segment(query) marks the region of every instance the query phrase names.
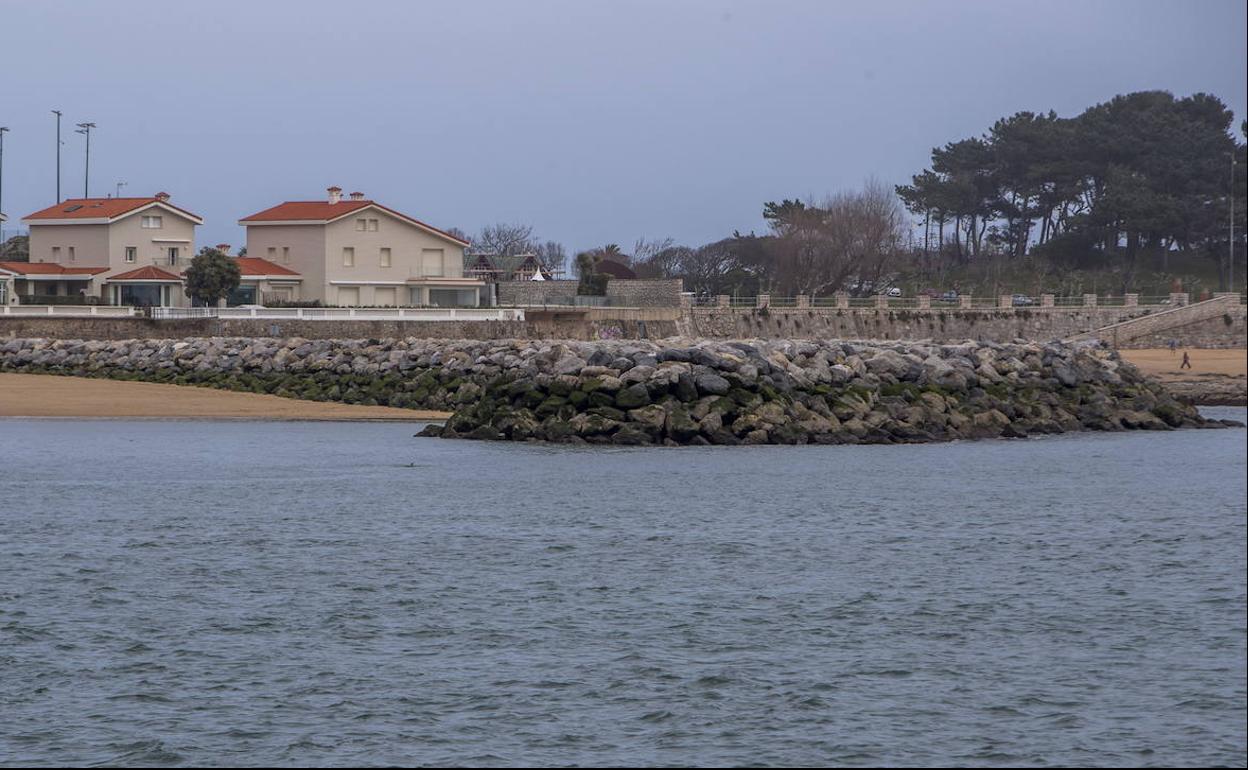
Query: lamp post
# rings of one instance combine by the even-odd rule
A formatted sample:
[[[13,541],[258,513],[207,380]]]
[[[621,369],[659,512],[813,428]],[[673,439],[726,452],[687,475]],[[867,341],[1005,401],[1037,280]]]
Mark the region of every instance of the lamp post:
[[[5,126],[0,126],[0,213],[3,213],[3,194],[3,144],[4,136],[10,129]],[[0,231],[0,243],[4,241],[2,231]]]
[[[60,165],[61,131],[61,121],[62,111],[53,109],[52,112],[56,117],[56,203],[61,203],[60,184],[61,180]]]
[[[89,173],[90,151],[90,131],[97,126],[91,122],[84,122],[77,125],[76,133],[84,134],[86,138],[86,160],[84,174],[84,198],[89,198]]]

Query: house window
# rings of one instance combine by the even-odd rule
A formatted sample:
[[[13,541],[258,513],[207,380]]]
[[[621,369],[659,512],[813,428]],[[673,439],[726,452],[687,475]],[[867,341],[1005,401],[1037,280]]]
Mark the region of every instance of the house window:
[[[424,249],[422,253],[422,261],[423,275],[430,277],[441,277],[445,275],[444,270],[444,249]]]
[[[170,247],[167,251],[169,261],[168,264],[172,266],[177,265],[178,259],[179,249],[176,247]]]
[[[382,247],[380,250],[380,267],[391,267],[392,263],[391,258],[391,248],[387,247]]]
[[[126,263],[134,263],[137,258],[137,247],[129,246],[125,248],[124,258]]]
[[[61,258],[61,248],[58,246],[53,246],[52,249],[52,258],[54,262],[60,262]]]
[[[356,220],[356,230],[361,232],[366,230],[366,220],[362,218]]]
[[[72,247],[68,247],[68,258],[70,262],[76,261],[76,254],[75,247],[70,246]]]
[[[162,228],[162,216],[143,216],[141,226],[145,229],[158,229]]]
[[[374,218],[372,219],[368,219],[368,225],[367,227],[368,231],[378,231],[379,227],[379,220]]]
[[[267,254],[269,261],[275,261],[276,257],[276,247],[267,247]]]
[[[282,246],[282,259],[283,263],[288,264],[290,263],[290,247],[286,246]]]
[[[343,266],[348,267],[354,266],[355,262],[354,247],[343,247]]]

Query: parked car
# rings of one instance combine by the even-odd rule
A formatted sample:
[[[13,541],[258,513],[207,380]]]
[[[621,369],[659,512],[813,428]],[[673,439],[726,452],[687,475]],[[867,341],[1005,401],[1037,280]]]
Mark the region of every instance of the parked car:
[[[889,297],[902,297],[902,290],[897,287],[893,287],[886,290],[885,294]]]
[[[1032,297],[1021,294],[1014,294],[1012,297],[1012,303],[1015,307],[1036,305],[1036,301]]]
[[[939,297],[939,301],[947,303],[955,303],[959,301],[959,296],[958,292],[954,290],[943,292]]]

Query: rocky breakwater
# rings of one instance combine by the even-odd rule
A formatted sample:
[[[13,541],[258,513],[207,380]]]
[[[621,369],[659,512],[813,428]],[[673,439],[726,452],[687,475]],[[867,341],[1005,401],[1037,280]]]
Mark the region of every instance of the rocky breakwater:
[[[624,444],[799,444],[908,443],[1062,433],[1070,431],[1167,430],[1183,427],[1225,427],[1223,422],[1207,420],[1109,349],[1090,346],[975,343],[948,345],[896,342],[787,341],[739,341],[686,345],[671,343],[569,343],[489,353],[479,363],[492,362],[516,376],[491,379],[478,399],[461,407],[445,426],[430,426],[427,436]]]
[[[583,342],[564,341],[326,340],[259,338],[198,338],[185,340],[90,341],[18,339],[0,343],[0,370],[66,374],[200,385],[308,399],[454,411],[445,425],[430,426],[425,434],[478,439],[640,444],[893,443],[1024,436],[1072,431],[1218,427],[1109,350],[1092,345],[819,341]]]

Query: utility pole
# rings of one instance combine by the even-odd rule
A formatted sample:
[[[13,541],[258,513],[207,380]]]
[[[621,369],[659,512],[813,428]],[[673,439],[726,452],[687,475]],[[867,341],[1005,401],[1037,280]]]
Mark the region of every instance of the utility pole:
[[[10,130],[7,126],[0,126],[0,213],[4,212],[2,203],[3,199],[3,146],[4,134]],[[0,230],[0,243],[3,243],[3,234]]]
[[[60,159],[61,143],[61,121],[62,111],[53,109],[52,113],[56,115],[56,203],[60,204],[61,200],[60,182],[61,183]]]
[[[97,126],[92,122],[84,122],[77,125],[76,133],[84,134],[86,138],[86,164],[84,174],[84,198],[89,198],[89,174],[90,152],[90,131]]]
[[[1234,152],[1231,153],[1231,180],[1230,203],[1230,218],[1229,233],[1230,237],[1228,246],[1230,259],[1228,267],[1228,291],[1235,291],[1234,276],[1234,243],[1235,189],[1235,170],[1237,165]]]

